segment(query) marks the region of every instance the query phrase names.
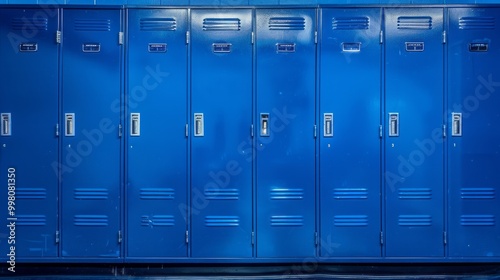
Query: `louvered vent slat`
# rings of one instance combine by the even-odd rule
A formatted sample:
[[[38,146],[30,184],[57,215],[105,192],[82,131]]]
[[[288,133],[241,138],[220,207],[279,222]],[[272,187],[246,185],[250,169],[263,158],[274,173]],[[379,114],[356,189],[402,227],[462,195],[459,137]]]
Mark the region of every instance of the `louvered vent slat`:
[[[358,30],[369,29],[370,23],[370,21],[368,17],[336,17],[332,19],[332,29],[335,30]]]
[[[432,29],[432,17],[428,16],[401,16],[403,17],[398,17],[397,24],[397,28],[400,29]]]
[[[176,23],[176,19],[172,18],[144,18],[140,20],[140,30],[143,31],[175,31],[177,27]]]
[[[274,17],[269,19],[269,30],[305,30],[306,24],[306,20],[302,17]]]

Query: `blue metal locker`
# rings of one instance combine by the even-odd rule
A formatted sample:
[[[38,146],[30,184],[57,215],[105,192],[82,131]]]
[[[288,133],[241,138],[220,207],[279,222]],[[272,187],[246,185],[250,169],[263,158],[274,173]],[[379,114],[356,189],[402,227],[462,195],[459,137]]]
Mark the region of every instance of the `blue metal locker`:
[[[128,176],[127,193],[127,257],[187,257],[186,235],[187,227],[187,207],[179,208],[179,205],[187,205],[187,140],[185,129],[187,122],[187,54],[186,35],[188,22],[186,9],[130,9],[128,13],[128,20],[127,115],[128,137],[127,172]]]
[[[385,10],[385,103],[386,107],[385,122],[385,178],[386,257],[444,257],[444,236],[443,159],[443,123],[443,12],[442,8],[395,8]]]
[[[192,125],[190,132],[192,136],[191,150],[192,156],[191,170],[192,180],[190,215],[192,224],[191,251],[193,257],[252,257],[252,144],[250,132],[252,120],[252,11],[248,9],[233,9],[205,10],[192,10],[191,21],[191,57],[192,61],[191,78]],[[249,151],[244,150],[240,154],[241,148],[250,147]]]
[[[499,84],[500,39],[498,35],[500,28],[500,8],[454,8],[449,10],[448,83],[448,107],[447,116],[450,129],[448,143],[449,233],[449,257],[500,257],[500,175],[499,171],[500,161],[500,120],[499,109],[500,105]]]
[[[15,257],[21,258],[40,257],[57,257],[58,205],[58,141],[56,134],[56,126],[58,122],[58,45],[55,39],[58,28],[59,11],[55,10],[52,14],[36,9],[1,9],[0,14],[0,56],[0,110],[1,118],[0,149],[0,177],[2,181],[2,190],[0,194],[2,209],[0,219],[13,228],[2,226],[0,237],[1,260],[11,253],[10,246],[15,246]],[[11,208],[8,212],[8,200],[12,201]]]
[[[62,256],[83,258],[102,257],[120,257],[121,227],[121,141],[120,114],[122,106],[121,68],[122,64],[121,27],[121,11],[104,9],[94,10],[65,9],[63,13],[62,88],[62,163],[66,168],[62,170]]]
[[[379,41],[381,26],[381,8],[365,8],[361,9],[322,9],[320,100],[320,196],[321,243],[320,250],[322,257],[337,256],[380,256],[381,206],[380,200],[381,142],[379,134],[381,102],[381,45]],[[362,76],[363,82],[355,81]]]
[[[257,257],[300,257],[315,256],[315,130],[315,58],[316,54],[315,35],[315,9],[258,9],[256,13],[257,28],[256,32],[257,118],[257,140],[256,144],[257,158]]]

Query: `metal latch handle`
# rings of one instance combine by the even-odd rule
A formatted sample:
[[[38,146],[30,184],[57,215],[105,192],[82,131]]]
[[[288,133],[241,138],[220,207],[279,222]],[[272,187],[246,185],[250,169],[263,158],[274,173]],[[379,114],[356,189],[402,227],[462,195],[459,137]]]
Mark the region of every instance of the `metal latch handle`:
[[[194,136],[197,137],[203,137],[204,135],[204,117],[203,113],[195,113],[194,116]]]
[[[398,137],[399,135],[399,113],[389,113],[389,136],[392,137]]]
[[[65,116],[65,136],[75,136],[75,113],[66,113]]]
[[[452,115],[452,136],[458,137],[456,136],[462,136],[462,113],[457,113],[453,112]]]
[[[11,136],[11,113],[2,113],[1,116],[1,136]]]
[[[140,136],[140,113],[131,113],[130,122],[130,135],[133,136]]]
[[[261,113],[260,116],[260,126],[261,124],[260,134],[261,136],[266,137],[270,136],[269,121],[269,113]]]

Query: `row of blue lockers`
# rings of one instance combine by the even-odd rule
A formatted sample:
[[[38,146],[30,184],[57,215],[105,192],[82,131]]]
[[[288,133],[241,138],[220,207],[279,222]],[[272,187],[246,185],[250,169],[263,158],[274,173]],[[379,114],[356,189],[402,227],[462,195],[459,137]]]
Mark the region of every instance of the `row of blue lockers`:
[[[0,10],[0,177],[5,190],[0,193],[0,220],[10,226],[0,232],[1,259],[29,262],[273,262],[300,261],[391,262],[500,261],[500,172],[500,146],[499,45],[500,9],[480,7],[443,8],[439,7],[345,8],[250,9],[61,9],[13,8]]]

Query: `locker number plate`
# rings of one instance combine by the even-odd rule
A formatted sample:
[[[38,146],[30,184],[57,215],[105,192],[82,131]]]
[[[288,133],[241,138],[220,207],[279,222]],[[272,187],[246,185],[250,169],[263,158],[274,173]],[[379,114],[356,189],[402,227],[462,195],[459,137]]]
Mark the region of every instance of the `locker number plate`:
[[[408,52],[423,52],[424,50],[424,42],[406,42],[405,44],[407,53]]]
[[[22,52],[34,52],[38,51],[38,44],[36,43],[21,43],[19,46],[19,51]]]
[[[86,43],[82,44],[82,51],[84,52],[88,52],[93,53],[100,52],[101,48],[101,45],[98,43]]]
[[[228,43],[214,43],[212,44],[213,52],[216,53],[230,53],[231,51],[232,44]]]
[[[342,50],[345,52],[359,52],[361,47],[361,43],[359,42],[355,42],[357,43],[342,43]]]
[[[167,52],[167,44],[163,43],[150,43],[148,47],[148,51],[154,53],[163,53]]]
[[[469,46],[469,51],[472,52],[487,52],[488,50],[488,43],[470,43]]]
[[[278,43],[276,44],[277,52],[280,53],[292,53],[296,51],[296,44],[294,43]]]

